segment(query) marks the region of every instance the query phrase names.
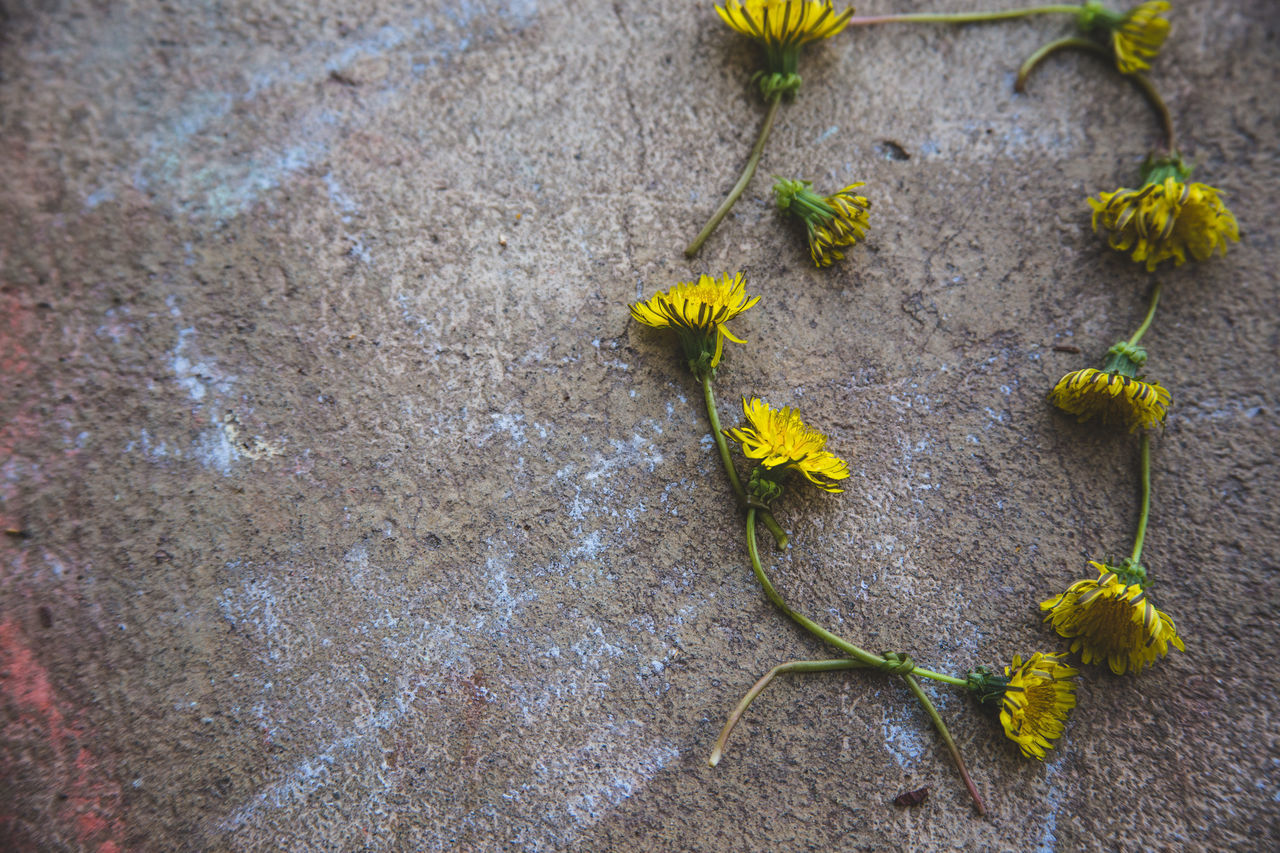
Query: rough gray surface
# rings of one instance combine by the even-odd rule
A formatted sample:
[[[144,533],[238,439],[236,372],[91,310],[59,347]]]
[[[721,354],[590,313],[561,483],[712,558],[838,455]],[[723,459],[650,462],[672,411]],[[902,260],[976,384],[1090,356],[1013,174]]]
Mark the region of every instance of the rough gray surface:
[[[1155,71],[1201,179],[1225,189],[1245,236],[1227,257],[1161,274],[1168,293],[1147,343],[1151,373],[1174,389],[1175,409],[1155,442],[1154,507],[1146,557],[1189,648],[1135,679],[1087,670],[1067,735],[1045,765],[1027,760],[965,696],[933,687],[992,812],[977,819],[922,714],[897,682],[859,672],[779,681],[751,709],[715,771],[704,760],[728,710],[757,676],[781,660],[827,653],[772,610],[755,585],[694,385],[665,337],[629,322],[625,303],[703,271],[744,270],[762,302],[733,326],[750,344],[732,348],[717,386],[730,424],[741,393],[800,406],[853,468],[845,495],[796,490],[779,511],[795,542],[772,566],[795,604],[851,636],[949,671],[1059,647],[1034,604],[1087,572],[1085,560],[1127,549],[1137,508],[1135,442],[1055,415],[1043,395],[1062,372],[1089,364],[1140,319],[1150,277],[1090,232],[1084,197],[1128,182],[1156,134],[1141,98],[1091,57],[1053,58],[1022,97],[1011,93],[1012,69],[1066,22],[852,31],[805,54],[802,97],[783,110],[756,182],[695,263],[679,252],[735,178],[764,111],[747,84],[757,54],[703,3],[379,2],[68,3],[6,3],[0,61],[1,522],[28,534],[0,541],[0,846],[13,849],[437,849],[454,850],[1269,849],[1277,844],[1276,616],[1278,115],[1277,12],[1271,1],[1178,4],[1175,34]],[[772,212],[765,175],[810,177],[826,190],[863,179],[874,205],[870,239],[832,270],[812,270],[798,236]],[[932,795],[913,811],[889,805],[895,794],[927,784]],[[868,3],[860,12],[975,6]]]

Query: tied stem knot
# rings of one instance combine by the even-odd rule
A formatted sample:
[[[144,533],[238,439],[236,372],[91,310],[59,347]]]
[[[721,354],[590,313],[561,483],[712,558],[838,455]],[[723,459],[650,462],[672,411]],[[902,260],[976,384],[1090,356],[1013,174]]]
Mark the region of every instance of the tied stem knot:
[[[883,660],[877,667],[880,671],[895,675],[904,675],[912,673],[916,669],[916,664],[910,656],[904,653],[892,652],[883,652],[882,656]]]

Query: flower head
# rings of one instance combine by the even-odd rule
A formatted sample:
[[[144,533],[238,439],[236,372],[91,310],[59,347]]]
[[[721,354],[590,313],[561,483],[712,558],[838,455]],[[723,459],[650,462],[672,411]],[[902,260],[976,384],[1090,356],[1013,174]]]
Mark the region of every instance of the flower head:
[[[1136,674],[1159,658],[1167,655],[1170,644],[1182,652],[1186,650],[1172,619],[1152,604],[1141,583],[1132,575],[1122,578],[1123,570],[1095,561],[1089,562],[1099,573],[1098,580],[1082,580],[1073,584],[1062,594],[1041,603],[1041,609],[1049,612],[1046,619],[1061,636],[1072,639],[1071,652],[1081,652],[1084,664],[1107,662],[1114,673],[1121,675],[1130,669]]]
[[[746,343],[727,329],[725,323],[755,305],[760,297],[746,295],[743,273],[726,273],[718,280],[703,274],[697,282],[679,283],[665,292],[659,292],[648,300],[629,305],[631,316],[640,323],[657,328],[672,328],[678,333],[692,369],[696,373],[713,369],[720,363],[725,338],[736,343]]]
[[[840,14],[836,12],[830,0],[725,0],[724,7],[717,6],[716,11],[724,22],[734,30],[761,43],[766,51],[767,74],[763,75],[760,84],[766,99],[777,92],[794,93],[801,83],[797,71],[799,49],[803,44],[835,35],[845,27],[854,10],[850,7]]]
[[[830,196],[823,197],[812,191],[812,182],[776,178],[774,189],[779,210],[801,217],[805,223],[809,241],[811,257],[816,267],[824,267],[845,257],[838,247],[851,247],[864,238],[868,225],[870,202],[864,197],[853,193],[862,183],[852,184]]]
[[[1170,10],[1171,4],[1165,0],[1147,0],[1126,13],[1111,10],[1098,0],[1088,0],[1081,8],[1077,17],[1080,30],[1101,29],[1109,33],[1118,71],[1125,74],[1135,74],[1150,67],[1147,61],[1155,57],[1169,34],[1170,23],[1161,16]]]
[[[1158,383],[1145,381],[1119,372],[1088,368],[1071,372],[1062,377],[1049,394],[1050,403],[1075,416],[1082,422],[1096,416],[1105,424],[1122,423],[1132,431],[1151,427],[1164,422],[1171,400],[1169,391]]]
[[[834,482],[850,476],[846,462],[825,450],[826,436],[804,423],[798,412],[789,407],[775,410],[758,398],[743,398],[744,415],[751,426],[724,430],[725,435],[739,442],[747,458],[758,460],[764,477],[776,483],[792,471],[798,471],[810,482],[824,491],[836,493],[843,491]]]
[[[1208,260],[1218,249],[1225,255],[1228,241],[1239,241],[1238,223],[1222,201],[1219,189],[1200,183],[1186,183],[1170,174],[1157,182],[1150,182],[1139,189],[1121,188],[1087,200],[1093,210],[1092,225],[1096,233],[1100,223],[1107,232],[1110,246],[1122,252],[1132,249],[1132,260],[1145,263],[1147,271],[1153,271],[1160,262],[1173,258],[1176,266],[1182,265],[1189,255],[1197,261]]]
[[[1147,0],[1130,11],[1112,32],[1112,42],[1118,69],[1126,75],[1149,69],[1148,61],[1156,56],[1169,33],[1170,23],[1161,16],[1170,10],[1170,3],[1163,0]]]
[[[1024,662],[1016,654],[1001,678],[985,666],[969,674],[969,684],[983,702],[999,702],[1001,722],[1007,736],[1020,746],[1023,755],[1043,760],[1047,749],[1053,748],[1052,741],[1062,735],[1067,714],[1076,704],[1074,678],[1079,671],[1061,662],[1062,655],[1036,653]]]

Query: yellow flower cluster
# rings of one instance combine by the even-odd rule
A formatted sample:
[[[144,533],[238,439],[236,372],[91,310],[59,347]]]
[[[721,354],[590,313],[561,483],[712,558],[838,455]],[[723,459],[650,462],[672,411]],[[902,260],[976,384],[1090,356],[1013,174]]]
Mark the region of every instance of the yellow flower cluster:
[[[854,10],[850,8],[841,13],[836,13],[830,0],[739,0],[728,0],[723,7],[717,6],[716,11],[724,22],[737,32],[761,42],[768,47],[791,47],[832,36],[843,30]]]
[[[1077,416],[1081,422],[1097,416],[1105,424],[1123,424],[1131,431],[1155,426],[1164,422],[1171,399],[1169,391],[1158,383],[1148,382],[1116,372],[1108,372],[1091,368],[1071,372],[1062,377],[1049,394],[1049,400],[1058,407]]]
[[[1112,32],[1112,42],[1118,70],[1126,74],[1133,74],[1150,68],[1148,61],[1155,58],[1169,33],[1170,23],[1161,16],[1170,10],[1171,4],[1165,0],[1147,0],[1129,12]]]
[[[844,491],[834,483],[850,476],[846,462],[824,449],[828,437],[804,423],[797,411],[789,407],[775,410],[758,398],[743,398],[744,415],[751,426],[724,430],[725,435],[740,443],[745,456],[759,461],[763,467],[780,474],[794,470],[799,472],[811,483],[824,491],[835,493]]]
[[[1167,655],[1170,644],[1183,652],[1184,645],[1170,616],[1155,608],[1141,584],[1125,584],[1109,566],[1093,561],[1089,563],[1100,572],[1097,580],[1082,580],[1073,584],[1062,594],[1041,603],[1040,608],[1050,612],[1046,618],[1061,636],[1072,639],[1071,652],[1080,652],[1084,663],[1107,663],[1115,674],[1121,675],[1130,670],[1136,674],[1159,658]]]
[[[1004,669],[1008,681],[1000,701],[1000,720],[1007,736],[1017,744],[1025,756],[1043,760],[1053,741],[1063,734],[1067,714],[1076,705],[1074,677],[1079,674],[1077,670],[1061,662],[1062,655],[1036,653],[1025,661],[1015,655],[1010,666]]]
[[[679,334],[691,363],[701,355],[710,355],[710,367],[715,368],[721,360],[725,339],[741,344],[746,342],[729,331],[725,323],[757,304],[760,297],[746,295],[743,273],[726,273],[718,280],[703,274],[697,282],[679,283],[665,292],[659,292],[648,300],[629,305],[631,317],[643,324],[657,328],[672,328]]]
[[[1179,267],[1189,256],[1199,261],[1207,260],[1218,250],[1225,254],[1228,240],[1239,241],[1237,220],[1223,203],[1219,189],[1199,183],[1185,183],[1171,176],[1160,182],[1148,184],[1139,189],[1119,189],[1087,200],[1093,210],[1092,223],[1095,232],[1101,227],[1107,231],[1109,244],[1119,251],[1133,250],[1131,259],[1145,264],[1148,271],[1153,271],[1159,263],[1172,258]]]

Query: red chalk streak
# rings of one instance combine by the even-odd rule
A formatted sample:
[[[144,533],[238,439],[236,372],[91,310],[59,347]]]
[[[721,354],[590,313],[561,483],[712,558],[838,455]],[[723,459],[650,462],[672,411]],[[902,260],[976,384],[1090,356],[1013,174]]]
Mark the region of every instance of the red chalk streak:
[[[33,737],[43,737],[53,752],[53,760],[46,765],[33,768],[50,790],[67,796],[55,816],[56,826],[50,828],[49,838],[57,838],[64,832],[72,833],[81,846],[102,853],[119,853],[123,850],[124,822],[119,815],[121,794],[119,785],[90,749],[81,743],[92,739],[93,731],[75,722],[82,712],[59,700],[46,670],[28,647],[17,625],[11,622],[0,622],[0,693],[11,712],[0,733],[11,744],[29,742]],[[0,788],[15,780],[6,778],[0,774]],[[16,772],[19,768],[5,768],[9,772]]]

